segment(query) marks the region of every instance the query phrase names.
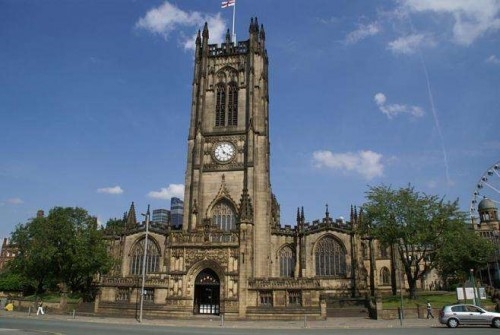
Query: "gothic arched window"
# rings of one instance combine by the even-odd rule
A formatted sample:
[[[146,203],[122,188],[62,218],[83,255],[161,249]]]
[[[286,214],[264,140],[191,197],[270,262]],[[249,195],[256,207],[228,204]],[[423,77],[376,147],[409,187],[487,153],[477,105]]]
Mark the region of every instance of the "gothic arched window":
[[[225,126],[226,105],[225,100],[226,102],[226,88],[224,84],[218,84],[216,90],[216,113],[215,126]]]
[[[142,274],[143,269],[144,252],[145,242],[145,238],[144,238],[135,244],[131,253],[130,266],[130,274],[134,275],[138,275]],[[160,251],[156,244],[150,239],[148,239],[146,257],[146,273],[153,273],[159,271],[160,255]]]
[[[238,122],[238,89],[236,83],[232,82],[227,85],[220,83],[216,86],[215,118],[215,127],[232,126],[236,126]]]
[[[382,267],[380,271],[380,284],[383,285],[390,285],[390,272],[388,268],[386,267]]]
[[[279,254],[280,276],[283,277],[294,277],[295,261],[294,253],[292,250],[289,246],[285,246],[280,250]]]
[[[317,244],[315,254],[316,276],[346,276],[346,254],[344,249],[340,243],[337,240],[330,236],[325,236]]]
[[[236,229],[236,216],[232,206],[226,201],[219,201],[214,207],[212,211],[212,215],[213,221],[220,230],[226,231],[230,231]]]
[[[387,248],[384,246],[380,244],[379,246],[380,252],[380,258],[389,258],[389,254]]]
[[[230,83],[228,86],[228,109],[227,107],[228,115],[228,120],[227,124],[230,126],[236,126],[237,124],[238,108],[238,91],[235,83]]]

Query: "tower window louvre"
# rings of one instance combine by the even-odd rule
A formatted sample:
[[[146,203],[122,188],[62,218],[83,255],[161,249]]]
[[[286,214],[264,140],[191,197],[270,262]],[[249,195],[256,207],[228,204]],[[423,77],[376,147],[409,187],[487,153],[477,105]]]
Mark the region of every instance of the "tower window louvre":
[[[221,83],[217,85],[216,93],[215,114],[215,127],[236,126],[238,123],[238,89],[236,83],[231,83],[227,85]]]
[[[225,118],[226,114],[225,111],[226,103],[225,105],[226,96],[225,87],[223,84],[219,84],[218,86],[217,84],[216,101],[216,115],[215,126],[225,126]]]
[[[227,111],[228,109],[228,125],[231,126],[236,126],[237,124],[238,101],[238,93],[236,85],[233,83],[229,85],[228,106]]]

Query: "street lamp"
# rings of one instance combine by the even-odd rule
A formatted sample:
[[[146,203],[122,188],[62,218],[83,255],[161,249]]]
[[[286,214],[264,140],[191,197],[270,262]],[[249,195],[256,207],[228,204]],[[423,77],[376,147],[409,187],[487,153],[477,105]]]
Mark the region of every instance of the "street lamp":
[[[145,233],[145,237],[144,250],[142,266],[142,284],[141,286],[140,305],[139,322],[142,323],[144,296],[145,283],[146,275],[147,250],[149,226],[150,208],[148,204],[147,214],[140,214],[144,216],[145,216],[145,224],[146,228]]]

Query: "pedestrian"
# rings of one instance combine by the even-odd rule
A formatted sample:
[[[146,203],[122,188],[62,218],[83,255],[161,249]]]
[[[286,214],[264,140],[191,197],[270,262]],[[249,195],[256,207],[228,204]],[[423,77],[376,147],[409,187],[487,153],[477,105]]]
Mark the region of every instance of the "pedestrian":
[[[41,313],[43,315],[45,314],[43,308],[43,302],[41,299],[38,303],[37,316]]]
[[[434,317],[432,313],[432,307],[430,303],[431,302],[427,302],[427,319],[431,318],[433,319]]]

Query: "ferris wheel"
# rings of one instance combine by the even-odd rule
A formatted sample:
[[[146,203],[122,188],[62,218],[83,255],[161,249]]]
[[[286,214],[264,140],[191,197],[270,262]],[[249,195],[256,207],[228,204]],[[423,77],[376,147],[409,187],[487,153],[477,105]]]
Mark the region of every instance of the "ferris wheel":
[[[478,206],[482,199],[486,198],[492,201],[500,208],[500,160],[486,170],[477,183],[471,202],[470,208],[470,212],[472,224],[479,223],[479,219]]]

